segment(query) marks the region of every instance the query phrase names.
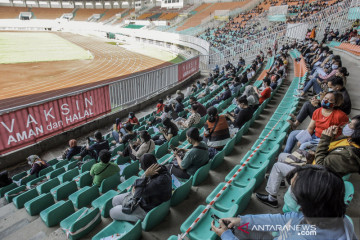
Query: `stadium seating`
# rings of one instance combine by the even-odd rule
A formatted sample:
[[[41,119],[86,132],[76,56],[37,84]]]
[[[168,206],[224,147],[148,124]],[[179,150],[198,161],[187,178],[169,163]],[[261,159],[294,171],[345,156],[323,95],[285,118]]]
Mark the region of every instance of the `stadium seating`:
[[[59,201],[56,203],[40,212],[40,216],[43,221],[48,227],[52,227],[58,224],[64,219],[75,212],[74,207],[71,201],[70,200],[66,201],[61,200],[63,201]]]
[[[122,240],[135,240],[140,239],[142,231],[141,230],[141,221],[139,220],[134,224],[124,221],[113,221],[113,222],[103,229],[92,238],[92,240],[99,240],[110,236],[115,238],[115,239],[120,236]]]

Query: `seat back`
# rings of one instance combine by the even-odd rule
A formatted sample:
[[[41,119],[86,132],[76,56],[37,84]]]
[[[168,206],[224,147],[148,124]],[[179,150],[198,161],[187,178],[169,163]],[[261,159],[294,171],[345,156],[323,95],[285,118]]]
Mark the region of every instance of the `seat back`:
[[[36,191],[37,190],[39,194],[47,193],[50,192],[51,189],[61,184],[60,183],[60,182],[58,178],[54,178],[54,179],[49,180],[46,182],[36,187]]]
[[[221,165],[221,163],[222,163],[224,159],[225,153],[224,148],[224,150],[217,152],[217,154],[213,157],[214,158],[210,160],[211,162],[211,169],[214,169]]]
[[[92,166],[92,165],[96,163],[95,159],[92,159],[82,165],[81,168],[81,173],[83,173],[87,171],[91,171],[90,170]]]
[[[210,168],[211,164],[210,160],[209,163],[201,167],[195,172],[192,185],[195,186],[199,185],[202,182],[206,179],[209,173]]]
[[[145,231],[149,231],[155,227],[157,225],[165,218],[168,213],[170,209],[170,200],[159,205],[148,212],[142,223],[142,229]]]
[[[121,175],[125,177],[125,179],[127,179],[131,177],[132,176],[136,175],[139,171],[139,160],[135,160],[137,161],[134,161],[129,165],[125,167]]]
[[[171,206],[175,206],[182,202],[189,194],[191,189],[193,179],[192,175],[187,181],[182,183],[182,185],[175,189],[172,195],[170,204]]]
[[[112,189],[116,189],[119,184],[121,183],[120,178],[119,172],[103,180],[100,186],[99,191],[102,195],[103,194]]]

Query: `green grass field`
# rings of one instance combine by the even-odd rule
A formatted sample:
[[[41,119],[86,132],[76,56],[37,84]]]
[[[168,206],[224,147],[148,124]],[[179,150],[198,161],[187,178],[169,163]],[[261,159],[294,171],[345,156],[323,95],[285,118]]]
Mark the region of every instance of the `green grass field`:
[[[91,59],[92,55],[87,51],[76,45],[62,38],[55,34],[49,33],[38,33],[6,32],[0,32],[0,64],[31,62],[54,61],[87,59]]]

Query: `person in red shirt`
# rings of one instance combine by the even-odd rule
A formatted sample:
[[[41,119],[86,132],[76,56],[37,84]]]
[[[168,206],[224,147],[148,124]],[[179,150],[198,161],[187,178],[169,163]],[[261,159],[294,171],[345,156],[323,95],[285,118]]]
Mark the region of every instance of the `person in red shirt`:
[[[271,83],[270,79],[266,78],[264,79],[263,80],[264,85],[264,89],[260,94],[259,88],[258,90],[255,86],[256,93],[257,91],[259,98],[259,104],[262,104],[266,99],[270,98],[271,94],[271,89],[270,85]]]
[[[129,123],[133,125],[138,125],[140,124],[138,120],[133,112],[131,112],[130,111],[129,116],[128,120],[124,123],[127,124]]]
[[[156,114],[157,114],[163,111],[164,110],[164,106],[165,106],[163,103],[163,99],[159,99],[157,106],[156,104],[157,111],[156,109]]]
[[[305,149],[309,145],[317,145],[322,133],[322,131],[332,126],[337,126],[335,138],[339,137],[342,132],[340,128],[344,127],[348,123],[349,119],[347,115],[339,109],[335,109],[342,105],[343,97],[341,93],[334,93],[330,92],[326,93],[321,103],[321,107],[314,111],[311,122],[309,123],[308,128],[303,131],[307,131],[311,137],[311,140],[304,140],[301,144],[300,149]],[[304,136],[304,132],[301,130],[295,130],[290,133],[284,151],[286,153],[291,153],[291,151],[295,145],[299,138],[298,134],[302,133]]]

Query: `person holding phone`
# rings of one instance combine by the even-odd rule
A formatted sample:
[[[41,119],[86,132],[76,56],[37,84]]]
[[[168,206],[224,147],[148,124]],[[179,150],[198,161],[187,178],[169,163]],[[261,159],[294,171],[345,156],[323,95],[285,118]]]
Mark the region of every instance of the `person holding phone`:
[[[172,137],[177,136],[178,132],[178,127],[172,122],[170,118],[166,118],[162,121],[162,125],[163,123],[164,127],[159,127],[159,132],[160,130],[161,135],[157,135],[152,138],[156,145],[161,145],[167,141],[170,141]]]
[[[320,104],[323,97],[323,95],[321,94],[313,96],[309,101],[308,101],[303,104],[296,117],[294,114],[290,114],[291,118],[292,119],[287,120],[290,124],[293,129],[296,129],[308,116],[312,118],[312,116],[315,110],[319,108],[320,108],[321,105]]]
[[[144,155],[144,154],[153,152],[155,149],[155,144],[150,135],[147,131],[141,131],[140,134],[140,138],[131,140],[129,143],[129,145],[125,148],[123,152],[118,151],[118,155],[121,155],[125,157],[130,156],[130,158],[134,160],[139,159]]]

